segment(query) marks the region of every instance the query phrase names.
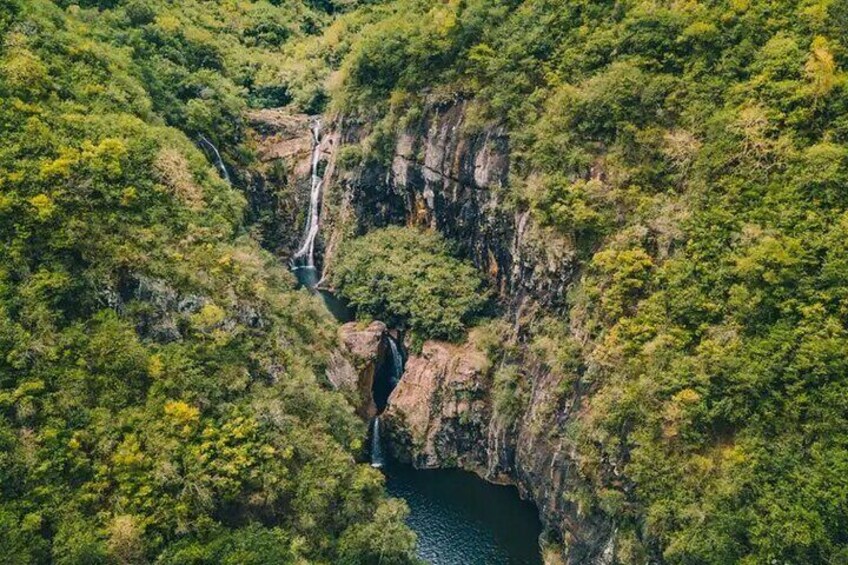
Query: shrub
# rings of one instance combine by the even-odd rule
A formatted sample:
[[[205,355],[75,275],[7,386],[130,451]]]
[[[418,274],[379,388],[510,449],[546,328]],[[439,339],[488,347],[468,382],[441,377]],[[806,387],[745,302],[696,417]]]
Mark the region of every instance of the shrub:
[[[481,280],[472,266],[452,256],[445,241],[437,234],[409,228],[391,227],[370,233],[349,243],[341,250],[331,279],[339,293],[350,301],[360,314],[380,318],[391,324],[408,327],[418,339],[436,338],[455,340],[463,336],[469,324],[481,311],[487,301],[487,293],[482,288]]]

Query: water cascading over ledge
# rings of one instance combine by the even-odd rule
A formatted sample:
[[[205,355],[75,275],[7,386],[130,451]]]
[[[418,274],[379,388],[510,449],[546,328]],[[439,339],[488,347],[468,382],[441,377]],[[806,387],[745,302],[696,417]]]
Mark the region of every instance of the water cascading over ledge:
[[[320,218],[321,196],[324,179],[319,173],[319,168],[321,153],[321,123],[319,119],[314,119],[311,129],[313,140],[313,146],[311,162],[311,184],[309,206],[303,240],[300,247],[293,257],[293,264],[298,268],[315,268],[314,252],[316,239],[320,228]]]
[[[388,350],[382,361],[378,367],[375,375],[372,393],[377,410],[377,414],[374,418],[371,425],[371,449],[370,458],[372,466],[378,468],[385,465],[381,434],[381,423],[380,416],[387,406],[390,395],[399,382],[403,374],[404,366],[403,354],[397,341],[387,332],[385,338],[388,344]]]
[[[403,357],[398,342],[387,332],[385,337],[388,347],[385,357],[378,367],[375,377],[373,388],[373,397],[377,408],[378,414],[383,412],[387,407],[389,398],[392,392],[399,382],[403,373],[404,367]]]
[[[229,184],[231,184],[231,178],[227,168],[217,147],[204,135],[200,134],[198,137],[198,143],[214,162],[215,166],[221,177]]]

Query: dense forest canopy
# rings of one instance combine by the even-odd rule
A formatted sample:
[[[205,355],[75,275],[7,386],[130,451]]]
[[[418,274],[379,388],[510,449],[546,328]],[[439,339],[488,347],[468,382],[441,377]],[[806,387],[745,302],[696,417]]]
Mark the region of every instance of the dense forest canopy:
[[[398,131],[418,122],[428,107],[468,102],[467,130],[499,125],[509,131],[512,168],[504,207],[525,212],[566,241],[580,260],[579,277],[569,289],[567,313],[526,338],[536,346],[569,353],[551,358],[552,367],[592,385],[588,408],[560,434],[572,441],[587,491],[567,493],[580,508],[607,514],[620,531],[616,559],[631,563],[848,563],[848,80],[848,3],[844,0],[627,0],[141,1],[0,0],[0,553],[19,563],[90,563],[159,560],[164,563],[365,562],[407,562],[413,545],[401,504],[384,498],[380,474],[353,461],[365,431],[345,402],[318,385],[334,339],[332,322],[250,236],[243,221],[244,196],[221,179],[196,143],[202,136],[221,149],[228,166],[248,169],[255,158],[245,139],[245,109],[288,105],[294,111],[341,115],[368,125],[367,142],[345,153],[357,159],[387,160]],[[338,272],[340,286],[374,314],[409,317],[364,284],[371,249],[387,247],[379,235],[353,244],[349,268]],[[419,334],[455,337],[466,329],[476,278],[457,263],[462,302],[447,320],[429,314],[439,307],[423,302]],[[527,400],[519,371],[511,371],[500,400],[514,416]],[[414,242],[408,245],[444,254],[440,242]],[[435,267],[430,272],[441,286],[448,278]],[[394,279],[415,284],[401,268]]]
[[[331,320],[307,294],[294,291],[293,279],[278,262],[247,237],[242,223],[244,198],[224,182],[193,142],[201,134],[228,148],[229,162],[250,163],[250,153],[239,153],[246,105],[282,104],[273,52],[289,39],[321,29],[338,6],[290,2],[119,2],[83,3],[3,0],[0,4],[0,240],[0,553],[5,563],[293,563],[298,562],[371,563],[381,553],[388,562],[409,562],[414,539],[402,523],[405,507],[384,497],[380,473],[353,462],[366,431],[341,398],[324,390],[318,380],[336,336]]]
[[[411,332],[412,339],[418,344],[427,338],[457,340],[464,336],[468,327],[482,311],[486,303],[486,293],[479,275],[472,266],[456,259],[450,252],[449,247],[440,235],[408,228],[390,227],[353,240],[340,251],[338,263],[333,266],[332,283],[340,295],[349,300],[360,316],[371,316]]]

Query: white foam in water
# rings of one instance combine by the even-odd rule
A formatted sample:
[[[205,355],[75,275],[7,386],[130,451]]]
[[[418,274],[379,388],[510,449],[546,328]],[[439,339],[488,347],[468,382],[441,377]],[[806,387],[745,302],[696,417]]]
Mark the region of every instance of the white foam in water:
[[[320,143],[321,127],[320,120],[316,119],[312,127],[313,143],[311,183],[310,204],[303,243],[294,256],[295,260],[305,258],[307,266],[314,266],[314,245],[320,226],[319,221],[321,192],[324,179],[317,174],[320,160]]]
[[[388,340],[392,354],[394,370],[392,380],[392,389],[398,384],[403,373],[403,357],[395,340],[390,336],[388,336]]]
[[[383,467],[384,461],[380,437],[380,420],[378,415],[373,421],[371,448],[371,466],[377,468]]]

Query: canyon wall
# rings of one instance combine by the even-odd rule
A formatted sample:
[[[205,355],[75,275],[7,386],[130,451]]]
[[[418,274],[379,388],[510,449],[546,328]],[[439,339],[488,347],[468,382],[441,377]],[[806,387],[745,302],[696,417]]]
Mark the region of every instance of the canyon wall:
[[[546,528],[546,540],[567,563],[612,563],[616,528],[600,513],[587,509],[577,494],[588,489],[577,472],[575,448],[568,438],[567,428],[580,413],[587,390],[577,375],[563,375],[547,367],[522,343],[523,323],[541,313],[567,317],[565,294],[578,277],[578,262],[570,242],[535,224],[526,209],[505,200],[510,174],[509,136],[501,128],[467,128],[464,104],[430,107],[419,122],[397,135],[391,154],[380,159],[364,156],[370,124],[340,119],[325,128],[320,169],[325,178],[317,256],[326,276],[345,240],[386,225],[401,224],[436,229],[456,244],[459,253],[473,262],[497,292],[504,319],[508,320],[524,377],[530,383],[528,397],[520,415],[506,421],[493,407],[493,362],[473,341],[460,345],[427,341],[420,353],[409,356],[403,378],[391,396],[383,418],[389,447],[395,456],[420,468],[459,467],[475,472],[489,481],[515,484],[523,496],[536,502]],[[288,174],[285,198],[277,197],[274,224],[300,222],[291,210],[308,207],[309,120],[305,117],[290,118],[269,111],[252,116],[257,144],[268,171],[280,160]],[[347,393],[365,419],[376,413],[371,391],[377,364],[385,355],[385,326],[378,324],[363,328],[347,323],[340,332],[340,350],[331,362],[327,376],[333,385]],[[297,244],[271,231],[272,248],[285,257]],[[255,194],[268,201],[267,182]]]
[[[485,274],[503,302],[516,312],[527,299],[552,310],[562,309],[566,287],[573,278],[577,264],[571,245],[550,231],[535,225],[528,212],[505,201],[510,170],[509,139],[502,128],[486,128],[473,131],[466,127],[465,104],[431,107],[419,122],[401,132],[395,140],[393,151],[379,160],[364,158],[352,166],[340,167],[328,190],[325,239],[328,243],[324,266],[331,268],[333,254],[338,246],[334,243],[344,237],[391,224],[405,224],[435,229],[457,244],[459,253],[468,258]],[[335,123],[340,132],[341,154],[348,147],[360,147],[369,133],[368,125],[340,119]]]

